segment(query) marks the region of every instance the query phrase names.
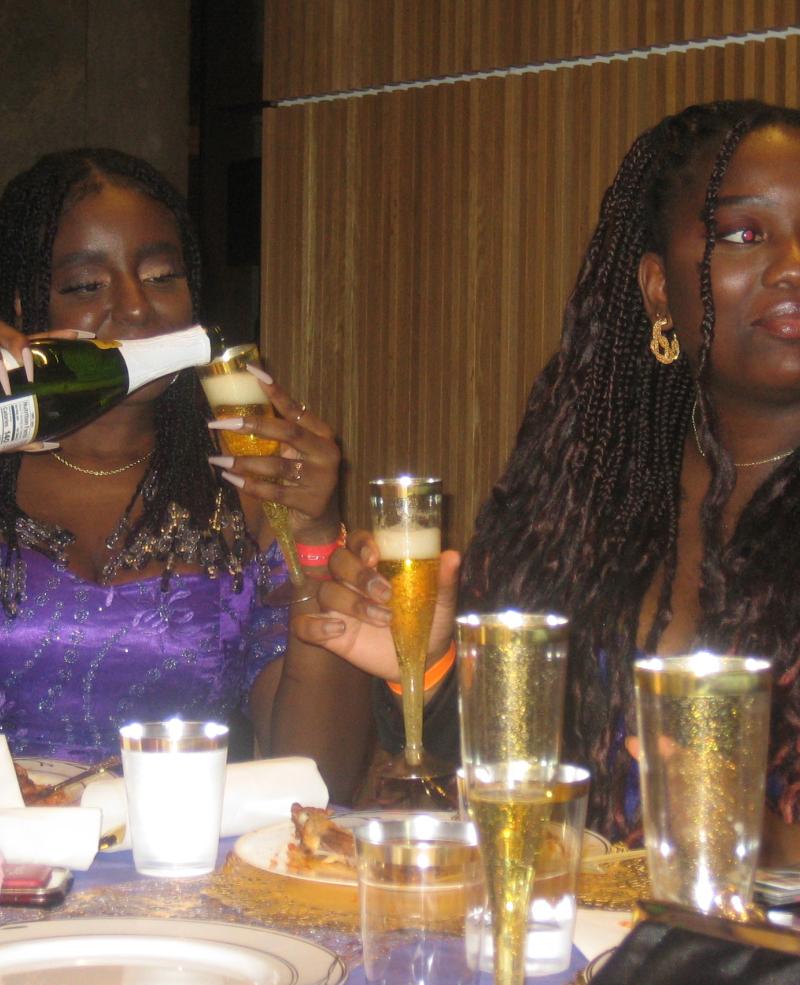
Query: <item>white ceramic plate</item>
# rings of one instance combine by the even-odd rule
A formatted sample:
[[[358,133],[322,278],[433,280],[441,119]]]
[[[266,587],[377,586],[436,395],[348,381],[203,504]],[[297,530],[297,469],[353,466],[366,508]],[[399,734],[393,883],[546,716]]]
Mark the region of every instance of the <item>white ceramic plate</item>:
[[[31,780],[38,785],[46,785],[55,784],[72,777],[85,770],[88,765],[62,760],[47,759],[35,757],[14,757],[14,762],[24,768],[28,773]],[[66,789],[71,800],[78,801],[85,786],[99,777],[92,776]]]
[[[346,979],[346,965],[332,951],[290,935],[254,927],[203,921],[111,918],[105,919],[75,919],[0,926],[0,982],[16,985],[158,985],[168,982],[172,985],[337,985]]]
[[[355,874],[349,879],[339,874],[330,878],[316,872],[312,875],[290,871],[287,867],[287,845],[294,840],[294,824],[290,821],[276,823],[243,835],[235,843],[234,852],[241,860],[261,870],[305,881],[352,887],[358,883]],[[410,812],[375,812],[363,811],[337,815],[334,820],[343,828],[353,828],[375,817],[384,820],[406,820]],[[611,844],[597,833],[586,830],[584,834],[583,857],[607,854],[611,849]],[[445,812],[432,812],[432,816],[451,818],[455,815]]]

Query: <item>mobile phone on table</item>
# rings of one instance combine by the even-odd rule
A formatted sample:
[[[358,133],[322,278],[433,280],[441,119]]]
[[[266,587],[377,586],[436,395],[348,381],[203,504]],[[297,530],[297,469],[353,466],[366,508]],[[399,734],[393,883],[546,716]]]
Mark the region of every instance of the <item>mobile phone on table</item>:
[[[0,905],[52,906],[63,901],[73,882],[73,876],[70,869],[42,864],[4,863],[2,867],[2,882],[0,882]]]

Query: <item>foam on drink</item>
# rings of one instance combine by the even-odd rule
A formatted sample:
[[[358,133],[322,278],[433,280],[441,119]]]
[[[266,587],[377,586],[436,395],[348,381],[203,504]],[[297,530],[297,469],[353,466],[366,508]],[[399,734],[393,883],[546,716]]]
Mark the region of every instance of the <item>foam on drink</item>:
[[[409,529],[400,524],[396,526],[376,529],[373,534],[383,561],[396,561],[408,558],[417,559],[427,559],[438,558],[441,552],[441,530],[437,527],[421,527]]]
[[[223,405],[245,405],[269,403],[269,399],[262,389],[255,377],[246,371],[238,373],[207,375],[202,378],[202,385],[210,406],[214,409]]]

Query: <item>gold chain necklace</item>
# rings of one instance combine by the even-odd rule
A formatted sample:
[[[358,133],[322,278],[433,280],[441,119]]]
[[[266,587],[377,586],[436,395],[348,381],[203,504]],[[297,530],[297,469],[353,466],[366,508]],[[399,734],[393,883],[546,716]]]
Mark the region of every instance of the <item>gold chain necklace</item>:
[[[746,468],[778,462],[792,455],[796,449],[789,450],[767,458],[744,463],[733,462],[734,468]],[[692,406],[691,417],[691,422],[697,449],[702,458],[707,457],[701,446],[695,418],[697,403],[696,398]]]
[[[146,453],[125,465],[112,469],[92,469],[79,466],[60,455],[55,451],[51,452],[53,458],[66,467],[80,473],[98,477],[107,477],[122,473],[146,461],[152,454],[152,449]]]

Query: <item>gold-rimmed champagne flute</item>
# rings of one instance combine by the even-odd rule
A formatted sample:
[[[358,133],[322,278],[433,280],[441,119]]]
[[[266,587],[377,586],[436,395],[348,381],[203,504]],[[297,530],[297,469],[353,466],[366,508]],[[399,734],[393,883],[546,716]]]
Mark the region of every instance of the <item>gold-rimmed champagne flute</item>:
[[[422,737],[424,675],[429,640],[437,598],[441,537],[442,484],[440,479],[407,476],[371,480],[370,485],[370,503],[373,533],[380,555],[378,569],[391,585],[391,630],[397,654],[403,692],[402,701],[405,735],[405,746],[402,760],[392,763],[386,774],[403,779],[425,779],[452,773],[452,764],[439,763],[424,753]]]
[[[202,385],[213,414],[217,420],[241,417],[259,418],[275,415],[268,397],[256,379],[246,368],[248,364],[261,366],[259,348],[253,343],[227,348],[220,356],[198,370]],[[297,552],[288,509],[285,505],[270,501],[262,501],[262,507],[269,521],[286,562],[289,578],[288,588],[280,586],[264,596],[262,601],[277,606],[306,600],[312,597]],[[275,455],[279,450],[279,441],[240,431],[224,431],[221,440],[229,454],[235,457]]]
[[[493,941],[494,980],[499,985],[522,985],[525,974],[526,939],[530,899],[553,807],[570,796],[568,786],[557,782],[563,714],[568,633],[568,621],[557,614],[509,611],[462,615],[456,619],[462,758],[468,811],[476,825],[485,870]]]

